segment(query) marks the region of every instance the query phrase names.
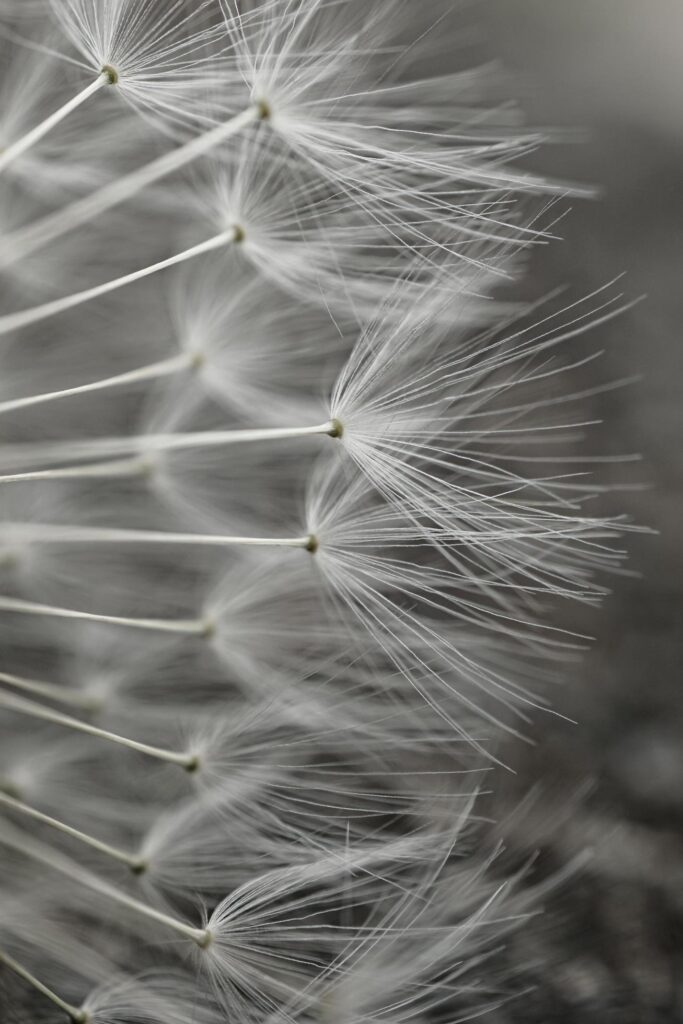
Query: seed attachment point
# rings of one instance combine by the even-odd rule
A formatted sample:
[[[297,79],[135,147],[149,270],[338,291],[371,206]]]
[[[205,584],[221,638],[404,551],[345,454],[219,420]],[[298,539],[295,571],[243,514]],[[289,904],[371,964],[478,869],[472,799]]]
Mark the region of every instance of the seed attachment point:
[[[344,432],[344,427],[341,421],[334,417],[330,422],[330,428],[328,432],[329,436],[335,439],[342,439]]]
[[[260,120],[269,120],[273,114],[269,103],[265,100],[261,99],[256,102],[258,116]]]
[[[191,755],[187,760],[184,765],[185,771],[189,774],[194,774],[198,772],[201,766],[200,759],[198,755]]]
[[[110,85],[115,85],[119,83],[119,72],[114,66],[107,64],[102,67],[101,72],[102,75],[106,76]]]
[[[203,638],[210,639],[215,635],[216,629],[216,625],[212,620],[207,619],[202,622],[202,630],[200,634]]]
[[[313,534],[311,534],[308,539],[305,550],[311,554],[315,554],[318,552],[320,545],[318,538]]]

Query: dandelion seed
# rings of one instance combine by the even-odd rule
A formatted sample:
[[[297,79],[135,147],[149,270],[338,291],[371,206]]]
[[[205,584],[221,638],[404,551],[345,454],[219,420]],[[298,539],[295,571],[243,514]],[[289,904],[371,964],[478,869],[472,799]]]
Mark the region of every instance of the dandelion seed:
[[[94,849],[108,857],[125,864],[135,873],[139,872],[141,865],[140,860],[133,855],[117,849],[105,843],[45,814],[14,798],[0,792],[0,807],[12,811],[19,816],[23,815],[47,825]]]
[[[203,948],[210,940],[205,929],[196,928],[131,896],[86,870],[57,851],[39,843],[13,827],[4,822],[0,827],[0,844],[6,846],[60,874],[65,876],[78,884],[146,921],[151,921],[158,925]]]
[[[150,757],[178,765],[191,773],[197,769],[197,758],[195,754],[165,750],[131,739],[113,734],[87,722],[76,719],[34,702],[5,693],[0,691],[0,704],[13,711],[46,721],[111,742],[124,746]]]
[[[73,1006],[64,1000],[40,981],[26,968],[8,954],[0,950],[0,963],[7,967],[25,981],[37,992],[44,997],[65,1014],[75,1024],[86,1024],[89,1018],[83,1010]]]
[[[4,149],[0,156],[0,173],[12,162],[21,156],[71,113],[88,100],[101,88],[106,84],[111,84],[112,80],[111,72],[104,69],[93,82],[23,137]]]
[[[49,6],[55,21],[81,58],[65,58],[116,86],[126,100],[153,123],[168,121],[170,126],[207,120],[204,110],[208,89],[226,85],[226,75],[219,60],[222,32],[211,17],[211,0],[188,5],[182,0],[173,0],[169,5],[156,0],[113,0],[50,0]]]

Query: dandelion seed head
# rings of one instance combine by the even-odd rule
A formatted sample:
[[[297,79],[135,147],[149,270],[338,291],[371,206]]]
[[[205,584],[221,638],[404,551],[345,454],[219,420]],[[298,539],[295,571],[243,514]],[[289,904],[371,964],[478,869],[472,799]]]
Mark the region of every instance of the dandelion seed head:
[[[220,49],[220,35],[211,16],[212,3],[207,0],[192,5],[180,0],[166,4],[159,1],[105,0],[50,0],[50,7],[55,21],[86,66],[96,74],[104,74],[110,86],[117,88],[133,106],[154,123],[176,128],[185,124],[210,120],[210,114],[202,116],[202,99],[205,105],[209,90],[224,81],[217,56]]]
[[[584,392],[571,382],[586,360],[571,342],[624,308],[609,286],[568,306],[522,308],[494,297],[523,273],[530,250],[552,239],[555,201],[571,189],[520,169],[540,138],[522,127],[499,71],[466,67],[456,12],[403,0],[21,0],[0,0],[6,19],[0,92],[0,302],[0,542],[0,969],[14,975],[10,1012],[28,1023],[43,1014],[94,1024],[388,1024],[472,1018],[499,1004],[507,988],[488,958],[528,916],[535,897],[498,860],[478,806],[507,733],[526,738],[548,686],[582,642],[545,609],[570,599],[596,606],[624,556],[615,539],[629,524],[600,516],[592,503],[601,488],[575,451],[588,424]]]

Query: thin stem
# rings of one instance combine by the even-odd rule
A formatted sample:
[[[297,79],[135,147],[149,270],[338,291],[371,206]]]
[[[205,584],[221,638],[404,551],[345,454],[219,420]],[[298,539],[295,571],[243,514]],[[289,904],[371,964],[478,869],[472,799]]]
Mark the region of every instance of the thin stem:
[[[14,712],[92,736],[122,746],[163,762],[177,765],[189,772],[195,772],[199,766],[197,756],[189,753],[173,751],[139,742],[103,729],[32,701],[0,691],[0,705]]]
[[[228,121],[193,139],[184,145],[121,177],[61,210],[47,216],[6,238],[0,253],[0,266],[11,264],[77,227],[90,222],[97,216],[131,198],[150,185],[163,179],[211,151],[227,140],[243,131],[247,126],[268,115],[261,104],[254,104]]]
[[[3,523],[1,528],[20,529],[31,543],[56,543],[155,544],[218,547],[242,546],[249,547],[268,547],[309,549],[311,544],[311,535],[293,538],[275,538],[203,534],[192,534],[99,527],[85,527],[65,525],[39,524],[23,524]]]
[[[191,369],[197,362],[197,356],[190,353],[185,353],[127,372],[93,382],[57,391],[53,391],[11,400],[0,402],[0,414],[18,409],[91,392],[124,386],[171,375],[186,369]]]
[[[105,459],[143,451],[148,453],[269,441],[275,441],[315,436],[340,437],[341,426],[335,419],[309,427],[270,428],[136,435],[34,445],[30,444],[16,446],[15,450],[22,465],[35,459],[58,461],[69,458],[78,460],[93,457]],[[104,476],[145,472],[149,467],[142,454],[129,462],[110,462],[62,467],[54,470],[44,470],[0,476],[0,483],[84,476]]]
[[[55,702],[90,710],[96,710],[96,700],[74,687],[66,687],[47,682],[29,679],[2,672],[0,672],[0,683],[10,686],[21,691],[45,698]]]
[[[161,271],[189,260],[239,240],[243,237],[241,229],[232,227],[215,236],[178,254],[142,269],[85,290],[37,306],[0,317],[0,335],[18,330],[85,303]]]
[[[145,475],[149,470],[149,463],[144,458],[132,458],[134,459],[114,460],[92,465],[76,466],[6,475],[0,478],[0,483],[23,482],[68,479],[102,478],[109,479],[120,477],[124,478]]]
[[[0,155],[0,174],[4,171],[7,166],[27,151],[70,114],[104,86],[111,83],[111,78],[108,72],[103,71],[93,82],[74,97],[19,139],[7,147]]]
[[[65,1001],[38,979],[26,968],[1,949],[0,952],[0,962],[25,981],[34,989],[40,993],[61,1010],[76,1024],[86,1024],[88,1018],[86,1012],[72,1005]]]
[[[137,629],[172,633],[178,635],[186,635],[205,636],[210,630],[210,624],[200,620],[177,620],[132,618],[98,614],[60,607],[35,603],[5,596],[0,596],[0,609],[21,614],[31,614],[44,616],[102,623]]]
[[[116,848],[41,812],[20,800],[0,792],[0,805],[4,806],[15,812],[31,818],[67,835],[117,861],[123,863],[134,872],[139,872],[144,865],[140,858]]]
[[[5,824],[0,831],[0,842],[68,877],[78,884],[82,885],[141,916],[169,928],[181,937],[190,939],[203,949],[207,948],[213,938],[209,929],[198,929],[148,905],[124,892],[78,865],[65,856],[26,835],[22,831]]]

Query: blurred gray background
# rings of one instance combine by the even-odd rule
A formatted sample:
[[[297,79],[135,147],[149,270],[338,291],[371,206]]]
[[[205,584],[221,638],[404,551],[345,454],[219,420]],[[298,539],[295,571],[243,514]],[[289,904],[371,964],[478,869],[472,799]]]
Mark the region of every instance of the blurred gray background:
[[[564,282],[587,292],[624,273],[619,289],[645,301],[586,340],[585,351],[604,346],[605,356],[582,383],[589,385],[638,375],[639,381],[589,399],[585,410],[602,421],[588,442],[595,453],[639,452],[642,463],[599,467],[603,479],[647,486],[606,496],[603,507],[610,512],[624,511],[658,535],[630,537],[630,568],[640,575],[616,579],[603,611],[575,612],[574,627],[597,637],[593,649],[554,696],[554,705],[578,725],[545,715],[536,720],[537,747],[512,749],[508,758],[517,773],[504,781],[501,801],[508,814],[520,799],[526,801],[509,819],[507,842],[521,854],[540,849],[540,864],[552,873],[587,846],[593,857],[579,879],[546,901],[547,914],[521,935],[514,957],[525,956],[533,992],[500,1018],[527,1021],[665,1022],[683,1020],[683,486],[683,0],[483,0],[472,14],[484,23],[483,49],[505,63],[529,123],[576,130],[576,142],[552,145],[534,159],[534,166],[569,180],[599,185],[601,193],[595,202],[572,202],[572,210],[558,228],[564,240],[536,253],[531,276],[541,291]]]

